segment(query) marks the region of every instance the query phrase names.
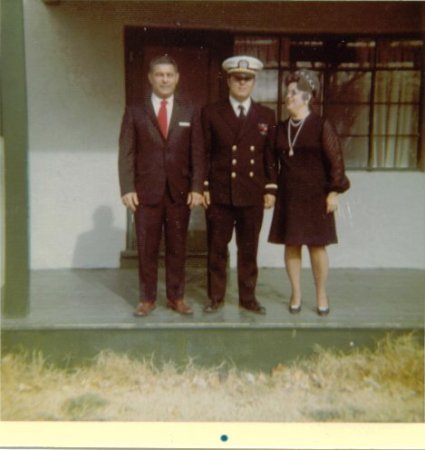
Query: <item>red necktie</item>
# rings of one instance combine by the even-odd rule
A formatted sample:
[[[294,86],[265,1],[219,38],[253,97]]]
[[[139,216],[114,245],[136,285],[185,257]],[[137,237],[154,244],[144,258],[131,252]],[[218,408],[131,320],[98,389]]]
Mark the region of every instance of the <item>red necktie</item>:
[[[167,138],[168,131],[167,110],[166,108],[167,102],[164,98],[160,104],[160,108],[158,114],[158,120],[161,131],[165,139],[166,138]]]

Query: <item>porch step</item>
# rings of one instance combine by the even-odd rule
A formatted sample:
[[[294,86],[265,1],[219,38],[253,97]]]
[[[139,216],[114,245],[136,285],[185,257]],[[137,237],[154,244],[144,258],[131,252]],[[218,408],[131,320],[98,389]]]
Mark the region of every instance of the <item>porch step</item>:
[[[186,268],[206,268],[207,256],[207,251],[202,251],[196,252],[192,251],[186,254]],[[120,264],[120,268],[125,269],[135,269],[138,267],[137,254],[137,250],[127,250],[122,252],[121,251]],[[165,267],[165,254],[161,250],[159,260],[159,267]]]
[[[203,307],[206,301],[206,272],[204,268],[189,268],[186,278],[186,299],[193,307],[193,317],[182,317],[165,307],[164,269],[160,269],[157,308],[147,318],[136,318],[132,314],[138,300],[138,276],[136,270],[111,269],[107,270],[49,270],[31,271],[30,298],[30,315],[20,318],[2,317],[1,328],[2,352],[39,351],[50,361],[60,364],[71,364],[88,360],[104,350],[123,352],[138,358],[151,358],[159,362],[172,360],[179,364],[186,364],[190,359],[202,365],[215,366],[223,362],[251,370],[268,370],[280,363],[285,364],[294,359],[310,355],[318,346],[348,351],[364,346],[373,347],[377,341],[388,333],[397,334],[414,333],[421,342],[424,336],[424,302],[425,272],[420,270],[395,269],[385,270],[332,269],[329,278],[329,294],[331,301],[331,315],[319,318],[314,309],[314,284],[310,270],[302,270],[303,308],[299,315],[289,315],[290,285],[282,269],[260,269],[256,294],[268,311],[263,317],[238,308],[237,276],[235,270],[229,269],[225,307],[216,314],[203,313]]]
[[[358,329],[332,328],[299,328],[295,326],[283,328],[245,326],[235,322],[231,327],[207,326],[200,322],[171,327],[144,325],[141,320],[139,324],[131,326],[116,325],[90,326],[48,327],[37,329],[12,329],[8,327],[2,330],[2,354],[26,350],[29,355],[41,352],[48,362],[61,367],[90,363],[101,351],[113,351],[140,360],[148,360],[159,366],[170,361],[182,368],[190,362],[198,366],[207,367],[216,367],[223,364],[228,368],[235,367],[242,370],[259,371],[269,371],[280,364],[286,365],[297,359],[308,357],[316,352],[319,348],[336,350],[348,353],[360,348],[366,347],[373,350],[378,342],[387,335],[398,336],[414,331],[410,329],[393,330],[388,328]],[[415,330],[413,335],[423,344],[424,335],[423,330]]]

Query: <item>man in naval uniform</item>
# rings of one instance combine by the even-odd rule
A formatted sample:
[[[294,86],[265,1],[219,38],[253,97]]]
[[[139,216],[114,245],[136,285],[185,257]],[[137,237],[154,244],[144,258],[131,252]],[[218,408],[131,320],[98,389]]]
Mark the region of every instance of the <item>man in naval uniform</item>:
[[[203,190],[205,158],[200,113],[190,105],[173,96],[179,80],[179,74],[176,62],[171,58],[165,55],[151,61],[148,77],[152,90],[151,96],[141,105],[127,106],[121,126],[119,155],[119,172],[122,203],[134,213],[136,229],[139,269],[140,292],[139,303],[133,315],[141,317],[147,316],[156,306],[159,248],[162,233],[164,229],[167,307],[183,315],[192,314],[192,309],[184,301],[186,240],[191,207],[204,204]]]
[[[228,248],[234,229],[236,234],[239,306],[254,313],[265,314],[265,308],[256,300],[255,291],[258,273],[257,260],[258,241],[263,218],[264,208],[270,208],[274,206],[277,188],[276,181],[277,172],[272,139],[275,126],[275,115],[274,111],[253,101],[251,95],[255,85],[256,75],[263,67],[262,61],[249,56],[237,56],[226,59],[221,66],[227,73],[227,82],[230,96],[225,100],[205,107],[202,112],[202,121],[207,157],[207,177],[204,184],[205,188],[204,196],[207,206],[208,254],[208,293],[209,301],[204,310],[206,312],[214,312],[224,305]]]

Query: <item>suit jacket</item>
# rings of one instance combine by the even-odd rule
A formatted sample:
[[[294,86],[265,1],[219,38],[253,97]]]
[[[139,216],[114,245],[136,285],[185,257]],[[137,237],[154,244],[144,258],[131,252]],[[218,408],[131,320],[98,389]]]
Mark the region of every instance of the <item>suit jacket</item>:
[[[168,186],[172,199],[176,202],[186,202],[188,193],[192,191],[202,193],[205,174],[205,155],[199,111],[192,106],[183,103],[175,97],[167,139],[161,133],[151,100],[147,99],[141,106],[128,106],[123,117],[119,141],[119,174],[121,195],[131,192],[137,192],[141,204],[154,205],[160,202]]]
[[[240,206],[249,206],[263,204],[264,193],[276,193],[277,167],[273,144],[276,123],[274,111],[257,103],[253,102],[246,118],[241,127],[239,120],[236,116],[228,99],[205,107],[202,112],[202,122],[204,131],[207,162],[207,177],[205,183],[206,188],[210,193],[212,202],[229,205]]]

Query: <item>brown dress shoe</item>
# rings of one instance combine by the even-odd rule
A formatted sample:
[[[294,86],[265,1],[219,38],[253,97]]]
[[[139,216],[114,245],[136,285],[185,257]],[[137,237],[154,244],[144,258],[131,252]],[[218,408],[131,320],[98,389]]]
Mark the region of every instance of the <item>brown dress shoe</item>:
[[[223,307],[224,305],[224,300],[216,301],[218,300],[210,300],[210,301],[204,308],[204,312],[208,313],[212,313],[217,311]]]
[[[266,314],[266,309],[256,300],[251,300],[253,301],[245,302],[240,302],[239,305],[240,307],[245,309],[246,310],[254,313],[263,315]]]
[[[173,300],[175,301],[168,300],[166,305],[167,307],[168,308],[173,310],[180,314],[185,315],[189,315],[193,314],[193,310],[185,303],[183,299],[179,299],[177,300]]]
[[[142,301],[141,300],[133,314],[133,315],[137,317],[144,317],[150,314],[150,312],[154,310],[156,308],[156,304],[154,302]]]

